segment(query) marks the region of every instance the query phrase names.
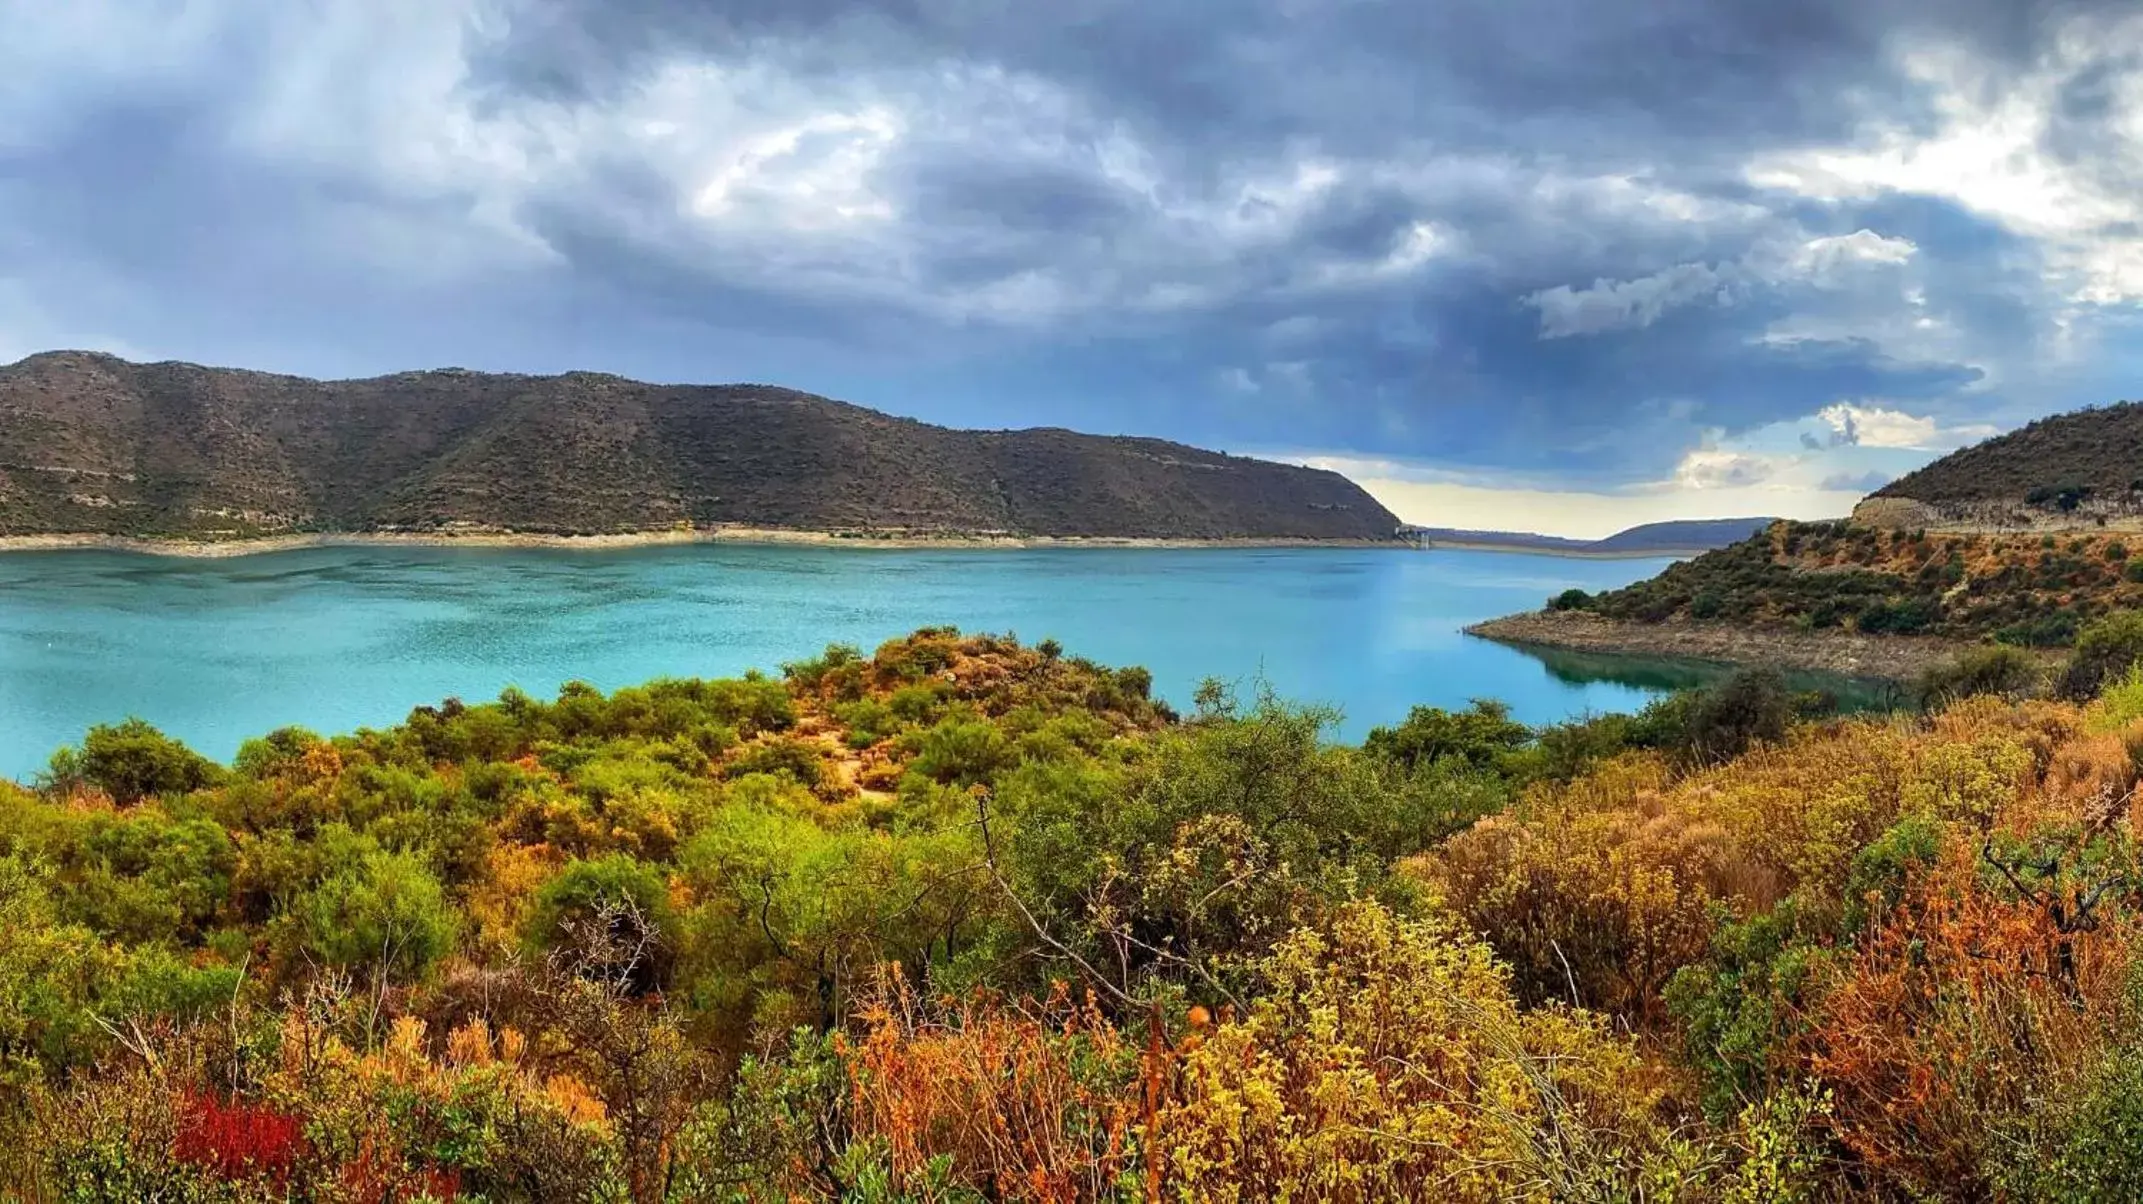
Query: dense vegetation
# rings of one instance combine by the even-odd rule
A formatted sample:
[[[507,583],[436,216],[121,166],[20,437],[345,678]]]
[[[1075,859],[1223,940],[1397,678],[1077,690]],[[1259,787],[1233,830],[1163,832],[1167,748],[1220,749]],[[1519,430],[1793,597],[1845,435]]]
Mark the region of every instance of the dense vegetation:
[[[2089,503],[2089,509],[2133,514],[2143,500],[2143,403],[2125,402],[2040,419],[2012,432],[1950,454],[1877,490],[1874,496],[1909,499],[1941,506],[1976,503],[1997,503],[2073,512]]]
[[[58,1200],[1520,1200],[2129,1199],[2143,1188],[2143,895],[2134,830],[2143,759],[2143,678],[2112,637],[2078,654],[2106,693],[2090,703],[2044,701],[2031,674],[1975,661],[1927,682],[1925,713],[1843,719],[1753,673],[1625,715],[1529,730],[1493,704],[1418,710],[1353,747],[1329,741],[1329,714],[1209,684],[1185,717],[1153,701],[1148,677],[1004,639],[928,629],[866,655],[839,646],[782,674],[418,708],[401,726],[328,739],[286,728],[215,765],[139,722],[94,729],[35,783],[0,793],[0,1192]]]
[[[1398,520],[1344,476],[1145,439],[1093,437],[1060,430],[956,432],[776,387],[657,386],[589,373],[536,377],[451,370],[336,382],[65,352],[0,367],[0,536],[53,533],[213,537],[461,526],[572,535],[726,524],[846,531],[1198,538],[1391,539]]]
[[[1895,531],[1844,523],[1781,523],[1746,541],[1673,565],[1654,578],[1594,596],[1571,590],[1551,601],[1551,609],[1588,609],[1608,617],[1648,623],[1688,620],[1728,622],[1744,626],[1851,630],[1879,634],[1920,634],[2030,646],[2066,646],[2094,618],[2143,604],[2143,542],[2132,552],[2123,535],[2093,532],[2011,535]]]

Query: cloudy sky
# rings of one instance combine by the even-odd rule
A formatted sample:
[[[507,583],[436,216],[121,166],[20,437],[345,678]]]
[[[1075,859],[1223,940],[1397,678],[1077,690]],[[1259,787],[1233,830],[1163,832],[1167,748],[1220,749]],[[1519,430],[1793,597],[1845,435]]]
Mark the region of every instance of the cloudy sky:
[[[665,381],[773,381],[947,424],[1149,434],[1341,467],[1414,522],[1596,534],[1655,517],[1842,513],[1866,489],[1945,450],[2044,413],[2130,396],[2143,345],[2143,15],[2130,0],[1645,0],[1050,0],[0,0],[0,361],[59,346],[340,377],[444,365],[535,372],[588,368]]]

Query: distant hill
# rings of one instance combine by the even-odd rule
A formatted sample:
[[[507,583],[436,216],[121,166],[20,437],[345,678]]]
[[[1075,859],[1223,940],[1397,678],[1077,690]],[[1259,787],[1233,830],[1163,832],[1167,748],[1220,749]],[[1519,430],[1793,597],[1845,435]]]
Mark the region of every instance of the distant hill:
[[[1423,542],[1530,549],[1546,552],[1591,554],[1698,551],[1724,547],[1744,539],[1778,521],[1772,518],[1736,518],[1732,519],[1667,521],[1636,526],[1599,540],[1586,540],[1527,533],[1446,528],[1411,527],[1406,529]]]
[[[2045,418],[1944,457],[1877,490],[1856,514],[1889,526],[1978,526],[1999,528],[2098,525],[2103,520],[2143,518],[2143,403],[2125,402]]]
[[[0,368],[0,535],[72,533],[151,537],[231,538],[292,533],[475,528],[549,534],[612,533],[726,524],[802,529],[1121,538],[1391,540],[1399,520],[1338,473],[1227,455],[1154,439],[1082,435],[1067,430],[965,431],[942,428],[795,391],[763,385],[655,385],[594,373],[526,377],[449,369],[334,382],[178,363],[139,364],[86,352],[51,352]]]
[[[1597,551],[1631,551],[1665,549],[1707,549],[1729,546],[1765,529],[1778,520],[1769,517],[1668,521],[1636,526],[1599,541],[1594,546]]]

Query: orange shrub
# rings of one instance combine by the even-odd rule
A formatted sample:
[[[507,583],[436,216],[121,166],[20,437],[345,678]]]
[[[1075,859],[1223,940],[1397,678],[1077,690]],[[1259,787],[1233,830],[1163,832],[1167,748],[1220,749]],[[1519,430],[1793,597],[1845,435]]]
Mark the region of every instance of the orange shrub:
[[[921,1007],[895,965],[859,1011],[863,1033],[838,1045],[852,1081],[851,1122],[858,1133],[883,1143],[898,1185],[910,1190],[930,1181],[934,1160],[949,1160],[950,1182],[1004,1200],[1063,1202],[1104,1198],[1133,1167],[1138,1049],[1102,1016],[1090,993],[1084,1005],[1074,1006],[1061,982],[1047,1001],[1010,1005],[982,995],[936,1008]]]

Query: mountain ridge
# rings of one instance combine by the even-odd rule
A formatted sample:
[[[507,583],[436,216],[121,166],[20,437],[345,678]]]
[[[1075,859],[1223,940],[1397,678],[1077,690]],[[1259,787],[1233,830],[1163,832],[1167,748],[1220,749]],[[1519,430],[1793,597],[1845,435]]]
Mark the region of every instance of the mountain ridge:
[[[0,367],[0,537],[63,535],[228,539],[330,533],[484,530],[553,535],[606,535],[734,525],[803,530],[1077,538],[1394,540],[1398,519],[1339,473],[1241,457],[1143,436],[1089,436],[1058,427],[987,431],[946,428],[779,386],[656,384],[591,371],[545,376],[445,368],[335,381],[171,361],[142,364],[94,352],[50,351]]]
[[[1409,526],[1408,533],[1430,545],[1444,543],[1465,546],[1521,549],[1564,554],[1636,554],[1650,552],[1681,552],[1710,550],[1735,544],[1779,520],[1770,517],[1670,520],[1639,524],[1598,539],[1583,539],[1524,532]]]

